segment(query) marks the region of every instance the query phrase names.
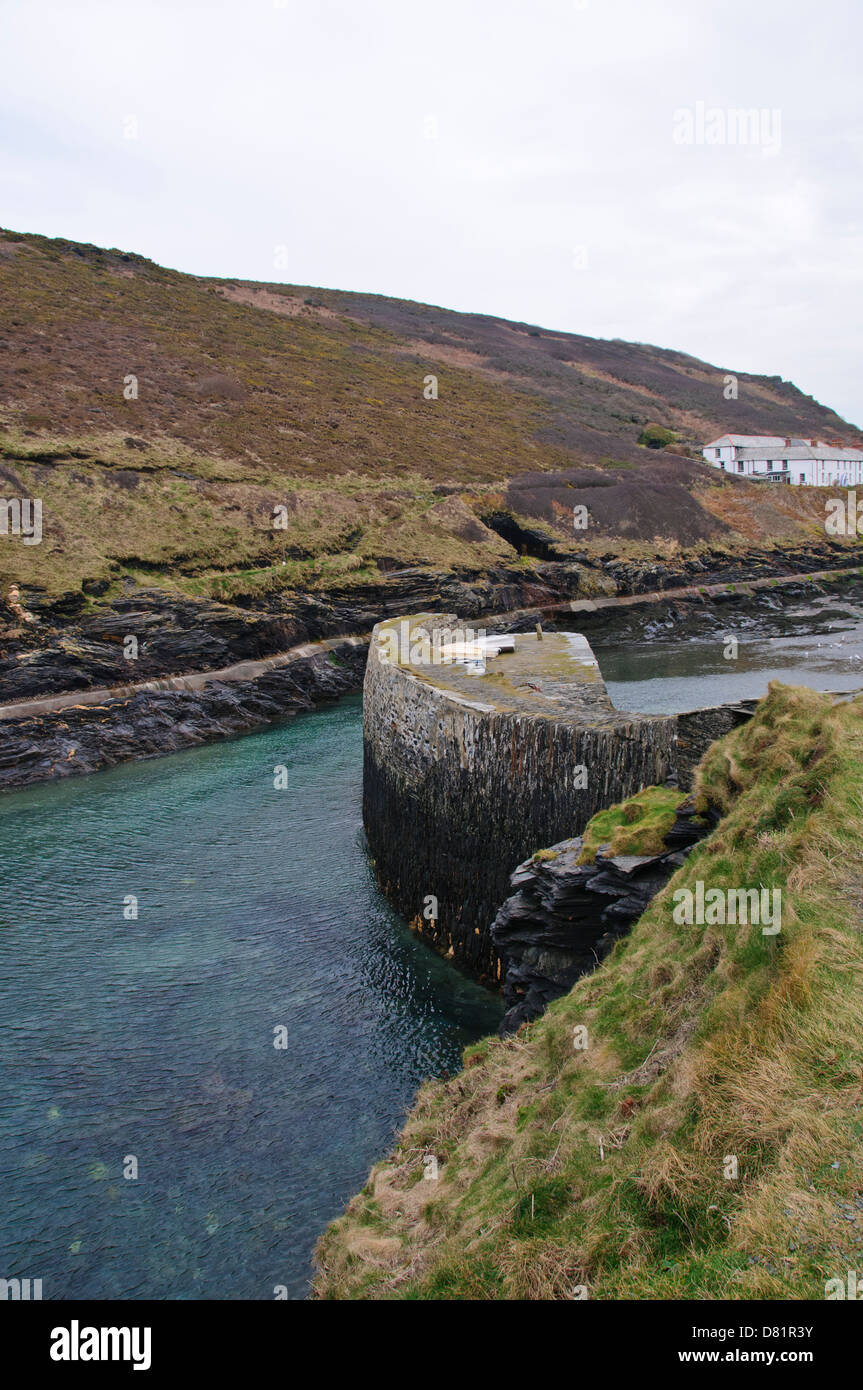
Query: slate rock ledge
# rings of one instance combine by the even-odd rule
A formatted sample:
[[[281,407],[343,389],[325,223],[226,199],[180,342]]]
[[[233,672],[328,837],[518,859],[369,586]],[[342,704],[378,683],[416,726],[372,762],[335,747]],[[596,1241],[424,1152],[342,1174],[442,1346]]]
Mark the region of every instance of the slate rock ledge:
[[[593,862],[578,864],[584,844],[581,837],[566,839],[519,865],[509,881],[512,891],[492,923],[491,937],[503,963],[505,1015],[500,1027],[501,1035],[515,1031],[521,1024],[540,1016],[551,1002],[569,991],[578,978],[592,969],[606,956],[618,939],[627,934],[654,897],[684,861],[691,848],[713,828],[711,824],[695,816],[691,798],[682,804],[660,854],[616,856],[598,851]]]

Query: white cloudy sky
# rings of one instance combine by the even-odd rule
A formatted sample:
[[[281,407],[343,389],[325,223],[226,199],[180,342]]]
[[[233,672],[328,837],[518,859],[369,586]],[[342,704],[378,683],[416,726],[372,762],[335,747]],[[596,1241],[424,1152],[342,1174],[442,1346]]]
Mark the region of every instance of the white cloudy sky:
[[[600,336],[619,337],[684,349],[724,367],[782,375],[863,426],[858,340],[863,264],[860,0],[398,0],[0,0],[3,64],[0,222],[5,226],[134,250],[181,270],[378,292]],[[781,136],[779,147],[674,143],[675,111],[754,107],[770,114],[765,136]],[[274,268],[276,247],[286,247],[285,270]]]

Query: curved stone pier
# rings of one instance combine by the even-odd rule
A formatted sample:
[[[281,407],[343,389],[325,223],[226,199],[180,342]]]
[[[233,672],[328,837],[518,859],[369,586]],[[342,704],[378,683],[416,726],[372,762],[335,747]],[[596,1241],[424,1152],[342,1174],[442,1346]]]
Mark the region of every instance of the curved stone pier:
[[[452,614],[421,614],[377,624],[372,636],[364,686],[364,823],[381,885],[401,912],[436,945],[484,978],[499,979],[500,963],[489,930],[514,868],[539,848],[578,834],[593,814],[648,785],[663,782],[673,768],[675,719],[625,714],[614,709],[586,638],[571,633],[515,634],[513,651],[488,656],[472,665],[451,661],[452,639],[464,633],[464,624]]]

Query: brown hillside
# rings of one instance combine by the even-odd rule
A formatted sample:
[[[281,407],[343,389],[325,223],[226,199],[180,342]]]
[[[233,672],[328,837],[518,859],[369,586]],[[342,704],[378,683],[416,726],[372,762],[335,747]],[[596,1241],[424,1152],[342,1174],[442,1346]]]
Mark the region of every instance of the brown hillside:
[[[0,237],[0,480],[4,496],[43,498],[44,542],[31,548],[5,540],[0,548],[0,584],[13,580],[52,592],[79,589],[83,580],[128,580],[210,594],[366,582],[401,564],[479,572],[526,554],[563,559],[582,553],[663,554],[710,544],[728,548],[804,544],[823,536],[823,496],[762,488],[719,477],[694,454],[702,441],[726,429],[863,439],[858,431],[785,381],[739,374],[740,400],[723,399],[724,372],[683,354],[638,344],[599,340],[379,297],[285,285],[208,280],[165,269],[137,255],[6,231]],[[674,452],[645,449],[636,442],[648,422],[674,430]],[[589,532],[573,534],[572,507],[583,501],[590,512]],[[438,399],[424,398],[424,379],[437,376]],[[274,507],[286,508],[286,529],[273,529]],[[134,375],[138,398],[125,399],[123,386]]]

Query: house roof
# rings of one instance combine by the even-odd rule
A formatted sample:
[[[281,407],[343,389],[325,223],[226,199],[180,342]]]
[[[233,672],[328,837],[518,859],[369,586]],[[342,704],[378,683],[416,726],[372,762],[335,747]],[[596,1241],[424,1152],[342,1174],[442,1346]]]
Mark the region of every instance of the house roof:
[[[773,446],[780,447],[784,446],[787,436],[749,436],[738,434],[725,434],[705,445],[706,448],[726,446],[745,447]],[[806,445],[809,441],[802,439],[792,439],[792,445]]]
[[[851,463],[863,461],[863,452],[849,449],[842,449],[820,444],[815,446],[805,445],[786,447],[783,440],[779,449],[772,449],[766,454],[764,448],[743,448],[739,456],[740,461],[774,460],[803,461],[822,460]]]

